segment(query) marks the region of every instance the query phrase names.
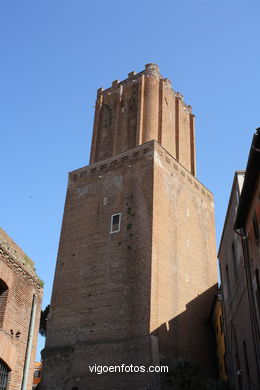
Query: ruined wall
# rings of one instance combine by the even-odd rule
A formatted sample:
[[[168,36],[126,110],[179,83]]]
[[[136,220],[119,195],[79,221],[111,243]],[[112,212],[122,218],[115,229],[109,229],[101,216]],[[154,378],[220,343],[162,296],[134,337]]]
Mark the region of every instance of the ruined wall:
[[[36,312],[29,372],[26,390],[31,390],[33,377],[33,366],[36,354],[40,315],[41,310],[42,290],[39,279],[35,273],[31,268],[32,262],[24,253],[7,235],[4,231],[0,229],[0,282],[5,284],[7,288],[5,292],[0,295],[0,359],[8,366],[11,371],[9,374],[8,389],[13,390],[20,390],[24,373],[25,360],[27,349],[28,336],[32,310],[33,296],[35,296]]]

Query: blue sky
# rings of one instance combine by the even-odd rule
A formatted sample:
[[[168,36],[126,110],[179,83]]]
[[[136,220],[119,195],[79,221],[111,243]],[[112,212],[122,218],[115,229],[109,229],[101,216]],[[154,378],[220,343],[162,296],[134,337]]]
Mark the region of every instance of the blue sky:
[[[38,274],[45,282],[44,307],[49,303],[57,253],[67,182],[67,172],[88,165],[96,92],[99,87],[108,88],[115,79],[123,80],[131,70],[141,71],[146,63],[155,62],[160,66],[161,73],[172,81],[173,88],[183,94],[186,103],[192,105],[196,120],[197,172],[198,179],[214,192],[216,215],[217,243],[220,238],[234,171],[245,167],[253,132],[259,125],[259,91],[260,71],[259,35],[260,4],[258,0],[177,0],[133,0],[129,2],[116,0],[93,2],[85,0],[23,0],[1,1],[0,8],[0,48],[1,52],[0,79],[0,115],[2,184],[0,194],[0,225],[35,262]]]

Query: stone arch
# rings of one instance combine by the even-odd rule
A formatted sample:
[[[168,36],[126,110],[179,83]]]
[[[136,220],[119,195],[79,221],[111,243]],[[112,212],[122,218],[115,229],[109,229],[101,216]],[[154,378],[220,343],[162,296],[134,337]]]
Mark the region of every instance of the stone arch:
[[[9,367],[10,371],[14,370],[16,362],[17,357],[17,353],[16,349],[9,339],[5,334],[0,332],[0,359]]]
[[[6,307],[7,305],[8,293],[11,288],[13,284],[13,276],[12,271],[4,262],[0,261],[0,328],[4,327],[3,326],[4,319]]]
[[[3,281],[0,277],[0,329],[3,325],[7,303],[8,291],[8,287],[4,280]]]
[[[0,272],[1,278],[5,283],[8,286],[9,290],[12,286],[13,282],[13,275],[12,271],[4,262],[0,261]]]
[[[3,390],[7,389],[8,384],[8,380],[9,372],[11,371],[7,364],[0,358],[0,376],[1,384],[0,382],[1,388]]]

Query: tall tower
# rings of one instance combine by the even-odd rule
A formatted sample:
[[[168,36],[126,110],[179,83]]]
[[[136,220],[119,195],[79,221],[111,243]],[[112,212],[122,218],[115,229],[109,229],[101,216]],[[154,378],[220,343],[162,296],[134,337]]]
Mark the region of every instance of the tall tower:
[[[160,75],[159,68],[156,64],[147,64],[144,71],[137,74],[133,72],[128,74],[128,79],[122,82],[115,80],[110,88],[104,91],[101,87],[97,92],[97,96],[90,164],[105,160],[113,156],[126,151],[151,140],[155,140],[159,143],[190,172],[195,176],[194,116],[191,111],[191,106],[185,105],[182,94],[173,92],[170,81]]]
[[[207,323],[214,286],[217,280],[213,196],[195,177],[194,117],[189,106],[184,103],[182,95],[173,91],[170,81],[161,76],[157,64],[147,64],[144,71],[137,74],[133,72],[122,82],[114,81],[111,88],[98,90],[90,161],[90,165],[70,173],[47,332],[46,346],[44,351],[43,390],[118,390],[161,389],[158,374],[110,372],[100,375],[91,371],[90,366],[135,365],[148,367],[156,364],[164,357],[188,357],[200,363],[205,372],[210,373],[212,368],[211,338]]]

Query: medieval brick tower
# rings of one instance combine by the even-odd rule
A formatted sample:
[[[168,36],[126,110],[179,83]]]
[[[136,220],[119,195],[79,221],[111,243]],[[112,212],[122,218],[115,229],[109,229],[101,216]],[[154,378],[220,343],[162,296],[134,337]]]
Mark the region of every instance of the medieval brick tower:
[[[137,74],[133,72],[122,82],[114,81],[111,88],[98,90],[90,161],[90,165],[70,173],[47,332],[46,346],[44,351],[43,390],[129,390],[160,389],[159,375],[147,373],[108,373],[101,375],[91,372],[89,365],[141,365],[147,367],[157,365],[160,359],[167,356],[188,357],[201,363],[203,370],[209,373],[212,367],[211,340],[207,322],[211,300],[217,278],[215,259],[214,205],[212,195],[195,177],[194,117],[189,106],[184,103],[182,95],[173,91],[170,81],[161,76],[157,64],[147,64],[144,71]]]

